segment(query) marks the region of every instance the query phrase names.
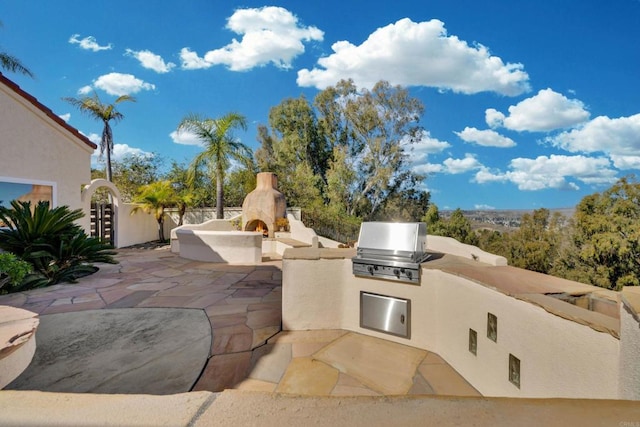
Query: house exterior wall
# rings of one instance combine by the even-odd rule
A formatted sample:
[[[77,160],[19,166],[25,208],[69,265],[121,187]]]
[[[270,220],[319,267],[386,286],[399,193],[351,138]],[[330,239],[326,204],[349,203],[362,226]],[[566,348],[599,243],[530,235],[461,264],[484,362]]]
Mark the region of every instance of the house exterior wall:
[[[620,340],[610,334],[596,331],[588,326],[554,315],[535,305],[512,297],[464,278],[438,270],[424,269],[420,286],[374,279],[366,279],[352,276],[350,258],[355,251],[344,250],[344,257],[335,256],[337,250],[325,249],[307,250],[286,250],[283,261],[283,330],[344,329],[436,352],[485,396],[528,397],[602,398],[619,399],[620,358]],[[360,291],[411,300],[411,335],[409,339],[361,328],[359,324]],[[520,359],[520,389],[509,381],[509,353]],[[487,315],[490,311],[498,317],[498,339],[495,343],[487,338]],[[468,328],[476,330],[478,344],[476,357],[468,351]],[[323,252],[329,253],[330,257],[323,257]]]
[[[54,186],[53,206],[67,205],[72,209],[82,209],[81,194],[82,185],[90,183],[90,158],[94,148],[53,119],[29,100],[7,85],[0,83],[0,139],[2,148],[0,156],[0,180],[12,182],[44,184]],[[88,230],[90,220],[87,214],[80,222],[83,227]]]
[[[638,363],[638,355],[640,355],[640,316],[638,312],[640,308],[640,288],[633,286],[628,286],[623,289],[623,295],[620,319],[621,323],[620,332],[621,338],[620,361],[620,377],[619,381],[620,395],[620,399],[640,400],[640,370],[637,369]]]

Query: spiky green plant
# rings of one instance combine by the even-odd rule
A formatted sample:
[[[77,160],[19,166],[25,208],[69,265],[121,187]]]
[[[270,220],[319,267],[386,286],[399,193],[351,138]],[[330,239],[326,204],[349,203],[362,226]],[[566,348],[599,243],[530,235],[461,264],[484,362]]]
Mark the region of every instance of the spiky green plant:
[[[0,249],[10,252],[32,265],[35,273],[27,278],[20,289],[46,286],[62,282],[73,282],[78,278],[95,272],[97,268],[91,264],[97,262],[116,263],[112,246],[102,243],[99,239],[87,236],[82,228],[74,222],[84,216],[81,210],[71,210],[66,205],[50,209],[48,202],[39,202],[32,210],[30,202],[13,201],[10,208],[0,206],[0,220],[6,224],[8,228],[0,229]]]

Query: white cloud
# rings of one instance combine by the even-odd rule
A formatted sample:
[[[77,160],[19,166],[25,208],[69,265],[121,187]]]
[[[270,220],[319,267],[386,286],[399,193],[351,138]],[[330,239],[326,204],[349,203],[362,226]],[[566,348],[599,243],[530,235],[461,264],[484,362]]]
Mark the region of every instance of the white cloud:
[[[471,154],[466,154],[463,159],[456,159],[450,158],[446,159],[443,163],[444,167],[445,167],[444,172],[450,174],[459,174],[467,172],[473,170],[477,169],[482,168],[482,164]]]
[[[493,206],[488,205],[484,204],[476,204],[475,206],[474,204],[474,209],[479,210],[494,210],[497,209]]]
[[[448,36],[443,22],[436,19],[417,23],[405,18],[393,24],[377,29],[361,45],[357,46],[347,41],[338,41],[332,45],[333,54],[319,59],[317,68],[299,70],[297,82],[301,86],[311,86],[322,89],[335,84],[342,79],[352,78],[357,86],[371,88],[378,80],[386,80],[395,85],[410,86],[427,86],[467,94],[490,91],[510,96],[518,95],[530,90],[529,78],[522,64],[504,63],[500,57],[493,56],[486,47],[479,44],[472,46],[455,36]]]
[[[471,154],[466,154],[464,158],[460,159],[448,158],[441,163],[443,164],[430,163],[416,164],[412,167],[412,171],[416,173],[426,175],[439,173],[450,174],[461,174],[473,170],[483,168],[482,164]]]
[[[185,145],[193,145],[200,146],[203,144],[198,137],[194,134],[190,132],[184,131],[179,132],[177,131],[172,131],[169,135],[174,143]]]
[[[485,121],[489,127],[494,128],[501,127],[505,118],[504,114],[492,108],[490,108],[485,111]]]
[[[485,167],[481,167],[476,174],[474,178],[474,181],[481,184],[495,182],[504,182],[508,180],[505,174],[500,172],[492,172],[489,168]]]
[[[114,147],[112,156],[112,160],[116,161],[120,161],[128,155],[136,155],[153,156],[153,153],[147,152],[141,149],[128,146],[127,144],[114,144]]]
[[[228,20],[226,28],[243,37],[240,41],[233,39],[227,46],[207,52],[202,58],[187,48],[183,48],[181,52],[182,66],[186,69],[206,68],[212,65],[225,65],[233,71],[244,71],[271,63],[280,68],[286,69],[291,68],[291,64],[294,58],[305,52],[304,42],[323,41],[324,32],[313,26],[306,27],[299,24],[298,18],[289,11],[281,7],[267,6],[260,8],[238,9]]]
[[[66,122],[68,122],[69,121],[71,117],[71,113],[67,113],[59,115],[60,118]]]
[[[590,115],[582,102],[576,99],[570,99],[548,88],[539,91],[537,95],[526,99],[517,104],[508,108],[509,117],[493,109],[486,110],[485,115],[487,123],[490,127],[504,126],[505,128],[517,131],[548,131],[572,127],[588,120]]]
[[[585,153],[600,152],[606,153],[612,156],[636,156],[640,151],[640,113],[632,116],[611,119],[605,116],[600,116],[577,128],[546,139],[547,142],[570,152],[581,152]]]
[[[93,87],[91,85],[87,85],[82,87],[78,90],[78,94],[81,95],[86,95],[92,92],[93,91]]]
[[[610,156],[613,163],[616,168],[624,170],[635,169],[640,169],[640,156],[633,156],[635,155],[625,156],[614,155]]]
[[[79,92],[85,94],[89,92],[93,89],[99,89],[104,90],[107,94],[117,96],[136,94],[142,90],[155,90],[155,85],[143,81],[130,74],[117,73],[113,72],[99,77],[94,81],[92,86],[86,86],[80,89]]]
[[[101,137],[101,136],[95,133],[91,133],[87,135],[85,135],[90,141],[99,146],[100,145]],[[84,133],[80,131],[80,133],[84,134]],[[97,151],[98,153],[99,151],[99,147]]]
[[[466,127],[462,132],[453,132],[457,135],[464,141],[468,143],[474,143],[482,146],[507,148],[516,146],[516,144],[513,140],[498,133],[492,130],[479,130],[473,127]]]
[[[425,175],[433,174],[438,173],[443,173],[444,169],[443,165],[440,164],[428,163],[417,165],[412,168],[412,171],[418,174]]]
[[[430,136],[430,131],[423,130],[419,141],[412,144],[411,159],[412,163],[420,162],[426,160],[429,154],[439,153],[452,146],[448,142],[439,140]]]
[[[143,150],[138,148],[132,147],[126,144],[114,144],[114,148],[112,152],[111,157],[112,162],[116,162],[121,161],[128,155],[134,155],[153,156],[154,154]],[[92,155],[92,165],[96,165],[105,161],[106,154],[102,156],[102,160],[100,157],[100,150],[99,146],[100,142],[100,136],[92,133],[88,137],[91,141],[98,145],[98,147]]]
[[[78,44],[82,49],[87,50],[91,50],[95,52],[103,50],[108,50],[112,49],[112,44],[110,43],[107,45],[102,46],[97,43],[96,39],[92,36],[88,36],[82,39],[79,39],[80,35],[78,34],[73,34],[68,41],[71,44]]]
[[[180,68],[188,70],[201,69],[205,69],[210,67],[214,64],[209,63],[202,58],[198,57],[197,53],[190,50],[190,49],[186,47],[181,49],[180,56],[182,63]]]
[[[158,73],[166,73],[172,70],[176,65],[170,62],[166,63],[162,57],[148,50],[135,51],[130,49],[126,49],[125,55],[131,56],[138,60],[143,67],[154,71]]]
[[[578,185],[568,179],[573,179],[591,185],[612,184],[616,179],[616,171],[611,169],[609,160],[605,158],[592,158],[584,156],[572,156],[552,155],[548,156],[540,156],[534,159],[524,158],[513,159],[510,163],[510,171],[504,173],[500,172],[493,172],[486,168],[481,169],[475,176],[475,181],[479,183],[500,182],[508,181],[514,183],[521,190],[536,191],[550,188],[568,190],[575,190],[579,189]]]

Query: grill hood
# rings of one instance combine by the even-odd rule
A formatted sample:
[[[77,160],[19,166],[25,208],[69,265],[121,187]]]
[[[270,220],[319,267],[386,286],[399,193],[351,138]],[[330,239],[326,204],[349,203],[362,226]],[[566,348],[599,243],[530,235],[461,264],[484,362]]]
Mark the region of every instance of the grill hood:
[[[378,278],[420,284],[420,263],[429,258],[426,249],[426,224],[421,222],[416,223],[367,222],[361,224],[356,257],[352,258],[353,266],[353,274],[362,277]]]

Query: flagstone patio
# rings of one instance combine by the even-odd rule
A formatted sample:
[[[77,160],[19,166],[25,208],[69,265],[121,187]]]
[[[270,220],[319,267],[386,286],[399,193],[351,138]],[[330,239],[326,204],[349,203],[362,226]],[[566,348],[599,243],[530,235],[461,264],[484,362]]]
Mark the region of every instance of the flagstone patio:
[[[443,395],[480,395],[458,373],[435,353],[347,331],[281,331],[281,261],[270,258],[259,265],[232,265],[184,260],[164,247],[156,249],[119,249],[117,257],[119,265],[100,265],[100,272],[82,279],[76,284],[62,284],[21,293],[0,296],[0,304],[23,308],[42,315],[100,309],[157,307],[202,309],[208,317],[211,327],[212,342],[208,360],[192,390],[220,391],[228,388],[319,396],[392,395],[438,394]]]

